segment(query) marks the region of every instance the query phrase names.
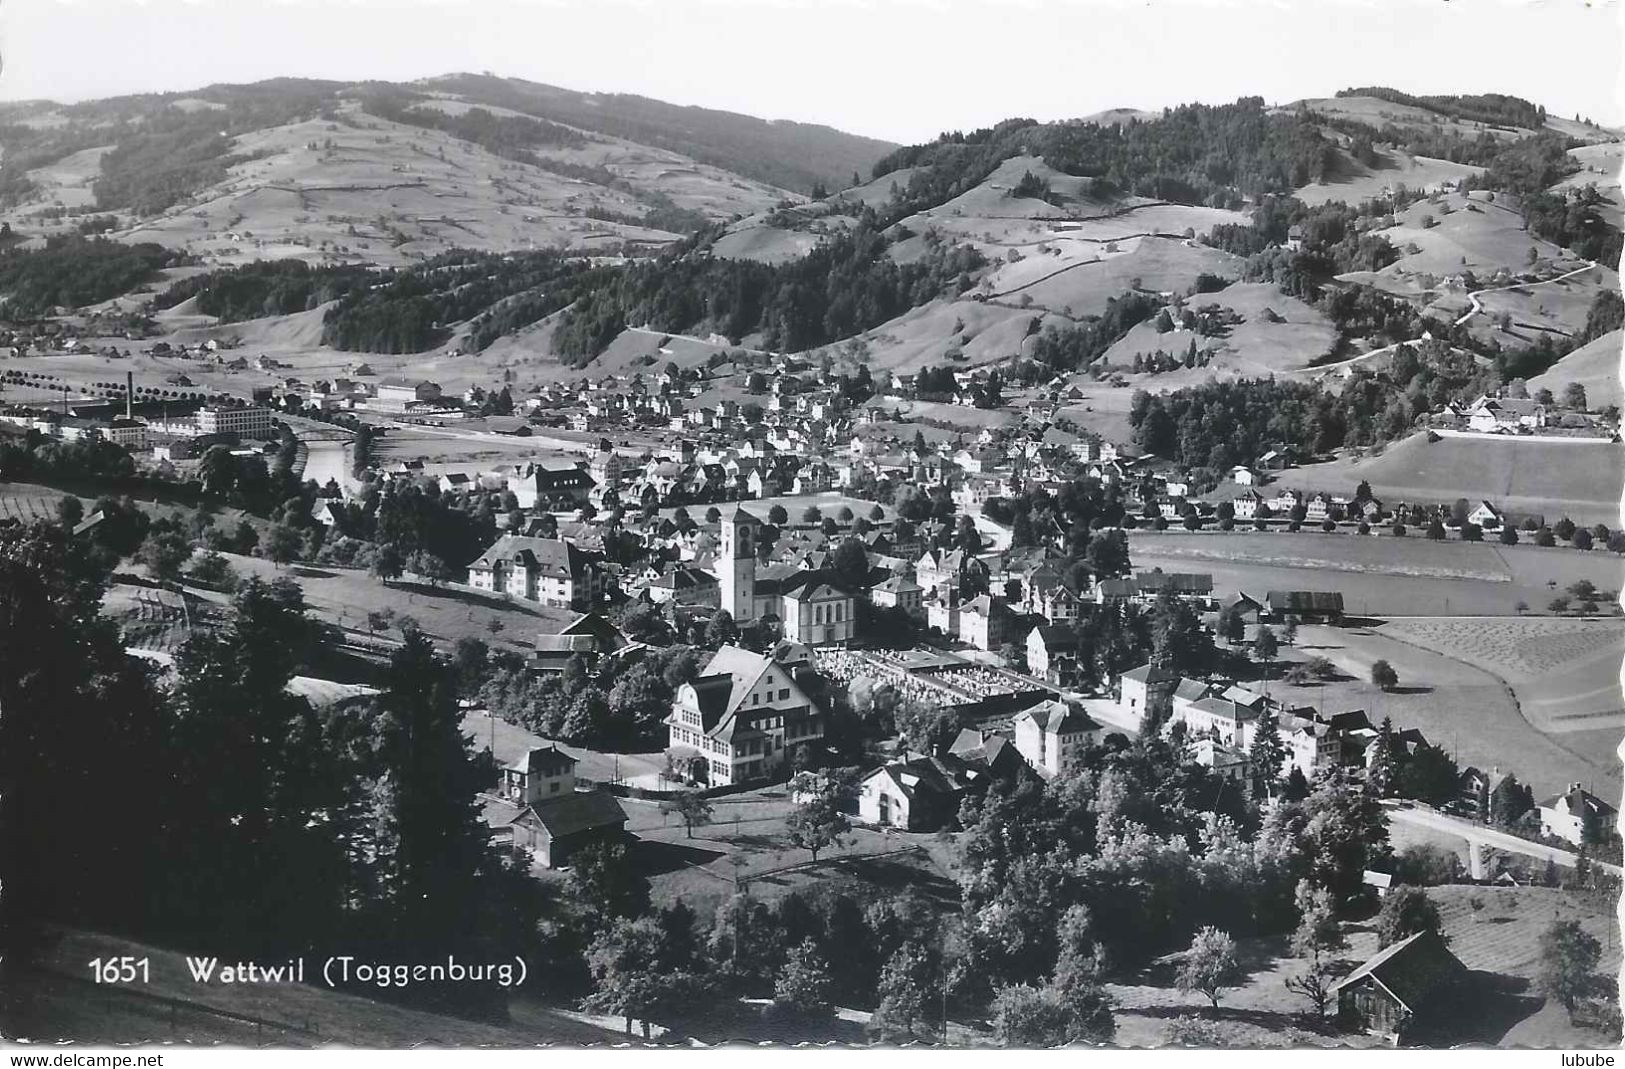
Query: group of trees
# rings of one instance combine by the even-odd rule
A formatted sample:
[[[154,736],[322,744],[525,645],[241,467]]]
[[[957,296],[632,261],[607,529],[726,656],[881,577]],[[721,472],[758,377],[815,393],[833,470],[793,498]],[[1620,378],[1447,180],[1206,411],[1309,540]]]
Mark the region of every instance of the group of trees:
[[[168,309],[196,296],[198,312],[229,322],[266,316],[287,315],[316,308],[357,288],[371,285],[379,278],[374,271],[358,266],[312,266],[301,260],[263,260],[202,273],[176,281],[152,300],[155,308]]]
[[[1030,119],[1013,119],[970,133],[945,133],[934,142],[896,149],[874,165],[874,178],[911,167],[908,182],[897,186],[887,213],[895,219],[941,203],[983,181],[1005,159],[1020,154],[1039,155],[1053,168],[1067,174],[1092,176],[1089,193],[1098,197],[1120,192],[1185,203],[1240,208],[1250,196],[1287,192],[1326,176],[1336,164],[1335,144],[1312,119],[1269,112],[1261,98],[1249,97],[1224,105],[1188,104],[1166,110],[1156,122],[1112,124],[1039,124]]]
[[[477,347],[482,348],[503,334],[534,322],[559,310],[606,280],[605,271],[593,268],[585,259],[547,250],[502,254],[455,249],[410,267],[375,273],[366,286],[349,286],[324,316],[322,342],[343,350],[392,353],[418,352],[445,342],[453,324],[472,319]]]
[[[187,255],[154,243],[126,243],[74,235],[49,236],[43,248],[32,249],[0,245],[0,291],[5,291],[7,315],[19,318],[41,317],[55,307],[74,308],[104,301],[127,292],[153,278],[158,270],[188,261]]]
[[[1,935],[9,952],[26,953],[46,920],[89,926],[183,946],[208,945],[224,956],[282,958],[342,944],[392,960],[429,960],[449,953],[513,955],[512,927],[529,930],[522,884],[501,855],[490,852],[474,793],[495,775],[487,757],[476,758],[462,733],[450,674],[423,636],[411,631],[384,673],[382,693],[364,709],[319,710],[285,688],[315,653],[317,632],[295,583],[247,581],[238,591],[222,628],[197,634],[178,651],[172,692],[162,693],[150,668],[126,656],[112,624],[98,616],[107,569],[56,524],[0,532],[0,659],[36,670],[0,673],[0,780],[8,803],[0,813]],[[486,1003],[492,993],[468,984],[400,992],[459,1010]],[[66,836],[42,812],[97,825],[95,837]]]
[[[879,324],[945,292],[956,294],[970,287],[969,273],[982,265],[982,256],[967,247],[932,243],[923,257],[903,265],[891,258],[872,212],[867,210],[857,226],[829,238],[802,259],[780,265],[710,257],[691,242],[656,261],[628,265],[572,306],[555,330],[554,342],[559,351],[585,364],[629,324],[672,332],[715,331],[734,339],[761,333],[763,346],[777,350],[802,350],[837,341]]]

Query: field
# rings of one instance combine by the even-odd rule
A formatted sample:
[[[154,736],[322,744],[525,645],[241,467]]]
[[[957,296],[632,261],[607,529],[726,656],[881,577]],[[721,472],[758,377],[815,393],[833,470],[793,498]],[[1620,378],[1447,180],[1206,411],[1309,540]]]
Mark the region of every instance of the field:
[[[1431,542],[1413,534],[1401,539],[1350,534],[1225,532],[1180,533],[1137,530],[1130,532],[1131,552],[1137,570],[1160,564],[1165,570],[1212,571],[1219,589],[1243,589],[1257,598],[1269,589],[1342,589],[1351,613],[1375,616],[1515,616],[1519,600],[1541,611],[1557,591],[1584,577],[1603,591],[1618,592],[1625,577],[1625,563],[1608,552],[1526,546],[1504,547],[1489,543]]]
[[[149,240],[190,250],[216,265],[279,257],[398,264],[457,247],[505,250],[557,246],[586,251],[617,247],[623,240],[659,246],[677,235],[631,223],[586,218],[588,210],[640,218],[649,208],[638,194],[653,194],[717,220],[764,210],[792,194],[674,153],[592,133],[580,148],[544,147],[540,165],[502,158],[443,132],[392,122],[364,113],[355,101],[341,103],[332,121],[312,119],[252,131],[235,139],[232,151],[248,158],[232,167],[222,181],[188,201],[116,235],[125,240]],[[35,197],[6,214],[20,229],[41,234],[59,227],[38,217],[54,201],[74,208],[94,204],[90,187],[105,147],[83,151],[31,174],[41,185]],[[549,164],[600,169],[614,178],[602,185],[547,169]],[[446,97],[429,106],[450,113],[467,110],[466,103]]]
[[[1528,389],[1532,395],[1540,389],[1548,389],[1560,399],[1569,383],[1578,382],[1586,388],[1588,406],[1594,410],[1623,405],[1625,394],[1621,387],[1621,355],[1625,332],[1615,329],[1566,355],[1544,373],[1529,380]]]
[[[1377,272],[1357,272],[1339,276],[1342,280],[1362,282],[1404,297],[1434,300],[1439,297],[1443,280],[1470,270],[1485,286],[1499,269],[1524,270],[1529,249],[1535,249],[1540,266],[1552,275],[1584,266],[1584,262],[1561,248],[1527,233],[1517,199],[1510,194],[1475,191],[1466,194],[1450,193],[1414,203],[1396,215],[1396,226],[1377,231],[1402,253],[1397,261]],[[1436,313],[1443,315],[1467,310],[1467,297],[1457,292],[1437,302]]]
[[[1199,351],[1215,350],[1210,367],[1130,378],[1136,387],[1154,391],[1174,390],[1227,375],[1251,378],[1301,370],[1333,351],[1337,341],[1335,329],[1323,313],[1267,283],[1236,283],[1219,292],[1194,296],[1186,303],[1190,309],[1214,304],[1239,314],[1244,320],[1221,339],[1209,338],[1181,329],[1162,335],[1150,321],[1136,326],[1106,352],[1103,359],[1117,369],[1131,368],[1135,355],[1149,355],[1158,350],[1179,358],[1193,339]],[[1272,323],[1264,313],[1271,310],[1285,321]]]
[[[67,495],[50,488],[36,485],[0,482],[0,521],[15,520],[25,525],[38,521],[56,522],[58,502]]]
[[[1621,194],[1620,174],[1625,161],[1625,143],[1615,141],[1570,149],[1569,156],[1581,165],[1581,170],[1563,179],[1550,188],[1556,192],[1566,192],[1582,188],[1587,185],[1595,185],[1606,201],[1599,209],[1604,219],[1618,229],[1625,224],[1625,198]]]
[[[1625,628],[1619,620],[1529,619],[1488,620],[1403,620],[1386,625],[1384,632],[1489,671],[1511,684],[1526,718],[1547,733],[1625,728],[1625,697],[1621,697],[1620,666],[1625,657]]]
[[[1303,627],[1297,645],[1282,655],[1290,661],[1323,656],[1338,668],[1341,678],[1321,684],[1294,687],[1277,678],[1267,684],[1271,696],[1296,706],[1308,706],[1328,713],[1363,708],[1375,723],[1390,716],[1397,728],[1419,728],[1430,742],[1453,754],[1461,765],[1515,773],[1543,798],[1576,780],[1591,782],[1604,797],[1618,795],[1622,782],[1619,761],[1613,754],[1620,732],[1612,730],[1612,743],[1598,747],[1598,730],[1550,732],[1532,724],[1511,687],[1497,674],[1409,641],[1403,630],[1390,630],[1391,625],[1377,628]],[[1368,682],[1372,663],[1386,659],[1399,675],[1400,687],[1384,693]]]
[[[334,567],[300,566],[277,568],[272,562],[258,558],[226,554],[233,568],[243,577],[256,576],[268,582],[283,576],[298,581],[313,616],[354,632],[365,632],[368,612],[387,610],[416,619],[424,633],[445,647],[466,636],[480,638],[495,647],[524,652],[532,650],[536,633],[563,626],[578,614],[522,600],[506,600],[465,587],[448,585],[437,588],[409,581],[397,581],[387,585],[362,572]],[[494,620],[503,628],[494,634],[488,628]]]
[[[1390,445],[1381,454],[1299,467],[1279,473],[1277,481],[1287,487],[1350,493],[1362,479],[1369,482],[1375,494],[1390,506],[1399,502],[1449,503],[1462,496],[1473,502],[1483,498],[1512,513],[1542,513],[1550,523],[1566,514],[1577,523],[1620,524],[1619,489],[1625,485],[1625,447],[1616,444],[1521,441],[1516,438],[1442,438],[1430,443],[1424,432]]]
[[[1604,1041],[1598,1034],[1569,1025],[1560,1008],[1546,1007],[1532,984],[1538,968],[1538,937],[1554,915],[1573,917],[1607,946],[1598,973],[1617,971],[1620,959],[1617,925],[1607,913],[1557,889],[1527,887],[1475,887],[1454,885],[1429,888],[1451,949],[1472,972],[1463,985],[1451,1010],[1437,1015],[1446,1026],[1429,1034],[1417,1045],[1444,1046],[1472,1043],[1589,1049]],[[1179,1015],[1206,1018],[1216,1026],[1224,1046],[1271,1047],[1371,1047],[1381,1042],[1372,1037],[1311,1029],[1305,1022],[1306,1000],[1286,989],[1285,980],[1301,971],[1302,963],[1291,956],[1282,937],[1237,940],[1245,977],[1239,986],[1223,995],[1219,1011],[1211,1011],[1202,995],[1180,993],[1173,982],[1176,965],[1171,957],[1147,968],[1135,982],[1106,985],[1117,1000],[1118,1046],[1154,1046],[1166,1041],[1168,1024]],[[1352,968],[1379,950],[1373,920],[1344,923],[1348,947],[1337,956],[1345,968]],[[1476,895],[1485,905],[1477,914],[1467,902]]]
[[[1341,171],[1333,181],[1312,183],[1297,190],[1294,195],[1308,205],[1314,206],[1335,201],[1356,205],[1366,200],[1382,198],[1401,186],[1411,190],[1434,190],[1464,178],[1482,173],[1482,168],[1432,158],[1410,155],[1396,149],[1379,152],[1380,166],[1369,168],[1340,152]]]
[[[1589,312],[1598,295],[1605,291],[1618,292],[1619,278],[1611,269],[1600,266],[1545,282],[1481,291],[1476,295],[1481,312],[1468,321],[1481,336],[1499,338],[1502,345],[1529,344],[1546,335],[1565,337],[1575,335],[1585,326]],[[1501,325],[1506,318],[1510,320],[1510,331]]]

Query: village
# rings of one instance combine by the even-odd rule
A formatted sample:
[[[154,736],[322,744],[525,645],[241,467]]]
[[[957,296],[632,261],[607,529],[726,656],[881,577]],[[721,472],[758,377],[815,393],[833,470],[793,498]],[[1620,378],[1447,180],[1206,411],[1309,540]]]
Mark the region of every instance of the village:
[[[676,851],[683,860],[651,862],[655,892],[724,899],[757,881],[806,880],[843,861],[931,854],[931,836],[960,832],[961,818],[1022,779],[1061,783],[1141,736],[1156,737],[1207,778],[1267,807],[1338,775],[1368,785],[1407,837],[1459,856],[1456,878],[1491,887],[1551,886],[1566,870],[1618,872],[1617,809],[1583,782],[1524,782],[1514,756],[1487,769],[1460,761],[1415,723],[1376,713],[1383,695],[1405,689],[1387,660],[1369,669],[1372,706],[1333,682],[1349,675],[1312,651],[1324,636],[1368,627],[1329,573],[1307,588],[1224,589],[1209,572],[1134,567],[1132,534],[1247,530],[1353,536],[1482,542],[1622,551],[1625,535],[1512,513],[1492,502],[1379,502],[1366,486],[1335,493],[1270,485],[1305,459],[1272,450],[1205,487],[1166,462],[1092,434],[1059,417],[1060,383],[1020,401],[1018,423],[970,434],[905,420],[916,383],[896,375],[884,387],[780,357],[761,393],[688,407],[707,387],[706,371],[561,384],[525,398],[472,387],[454,399],[430,381],[345,379],[230,395],[159,398],[126,382],[87,384],[78,401],[11,405],[0,419],[41,437],[111,445],[175,472],[197,469],[211,450],[245,462],[294,447],[297,464],[322,437],[337,437],[351,459],[358,428],[375,445],[416,426],[449,427],[473,440],[541,438],[527,459],[506,462],[365,458],[317,488],[303,522],[342,542],[364,497],[426,491],[455,511],[486,501],[498,534],[470,561],[373,567],[374,581],[533,605],[543,615],[532,633],[489,637],[537,684],[491,705],[492,685],[465,687],[463,727],[500,769],[481,797],[491,843],[529,861],[538,880],[572,868],[580,853],[627,841],[638,858]],[[1464,968],[1437,939],[1410,937],[1351,971],[1329,995],[1345,1028],[1396,1037],[1419,1029],[1415,1008],[1372,998],[1372,977],[1411,969],[1440,980]],[[624,677],[675,641],[694,648],[664,707],[614,691],[601,715],[646,725],[618,744],[590,721],[533,716],[525,702],[580,702],[582,680]],[[1574,397],[1565,402],[1488,397],[1429,419],[1440,434],[1617,433]],[[727,813],[751,813],[755,846],[693,852],[695,828],[725,827]],[[321,706],[369,702],[377,688],[313,680],[300,684]],[[948,403],[985,408],[997,376],[958,374]],[[1399,880],[1391,859],[1361,877],[1374,902]],[[1588,583],[1572,599],[1581,616],[1604,616],[1604,592]]]

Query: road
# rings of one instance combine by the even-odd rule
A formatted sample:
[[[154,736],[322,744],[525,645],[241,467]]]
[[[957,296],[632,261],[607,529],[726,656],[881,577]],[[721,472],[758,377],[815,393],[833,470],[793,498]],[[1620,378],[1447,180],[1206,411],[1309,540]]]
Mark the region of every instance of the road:
[[[1529,841],[1510,834],[1447,815],[1431,809],[1387,801],[1386,806],[1390,821],[1457,836],[1472,844],[1545,861],[1572,868],[1576,862],[1576,855],[1572,852]],[[1622,873],[1620,866],[1593,860],[1593,864],[1617,875]]]
[[[1467,294],[1471,308],[1456,320],[1454,325],[1460,326],[1474,315],[1483,312],[1478,300],[1480,294],[1551,284],[1594,269],[1599,265],[1595,262],[1589,262],[1586,266],[1537,283],[1518,284],[1480,289]]]

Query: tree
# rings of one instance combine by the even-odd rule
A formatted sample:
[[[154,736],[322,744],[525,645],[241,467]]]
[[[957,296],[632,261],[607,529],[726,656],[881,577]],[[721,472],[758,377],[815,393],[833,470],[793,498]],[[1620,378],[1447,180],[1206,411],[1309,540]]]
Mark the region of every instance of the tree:
[[[1386,947],[1425,930],[1440,931],[1441,921],[1437,908],[1422,888],[1401,884],[1392,887],[1383,900],[1382,907],[1376,919],[1376,928],[1379,939],[1379,947]]]
[[[1266,794],[1272,794],[1286,760],[1286,750],[1280,737],[1275,715],[1266,711],[1261,717],[1250,748],[1250,761],[1255,779]]]
[[[1577,529],[1575,524],[1568,516],[1563,516],[1551,529],[1558,539],[1565,541],[1571,541]]]
[[[152,576],[161,583],[168,584],[177,579],[183,566],[191,558],[192,548],[180,532],[172,527],[161,529],[154,527],[141,545],[138,558],[148,569]]]
[[[1317,889],[1305,881],[1299,884],[1295,895],[1301,919],[1292,939],[1293,955],[1306,960],[1305,970],[1285,980],[1287,990],[1300,995],[1310,1002],[1315,1018],[1321,1018],[1330,999],[1336,974],[1336,965],[1332,955],[1346,945],[1335,917],[1330,895],[1322,889]]]
[[[1066,1045],[1069,1041],[1069,1014],[1053,990],[1024,984],[1012,984],[999,988],[995,993],[991,1007],[995,1041],[1005,1047],[1047,1049]]]
[[[1297,640],[1300,622],[1296,615],[1287,615],[1283,622],[1281,638],[1286,645],[1295,645]]]
[[[1584,385],[1578,382],[1571,382],[1566,386],[1563,396],[1563,402],[1564,406],[1575,411],[1582,412],[1588,410],[1588,402],[1587,393]]]
[[[1226,933],[1211,926],[1204,926],[1195,936],[1190,946],[1182,956],[1177,978],[1178,989],[1184,992],[1199,992],[1210,1000],[1212,1007],[1217,1010],[1222,993],[1240,981],[1242,975],[1233,939]]]
[[[797,847],[809,850],[815,862],[821,850],[842,845],[850,828],[849,820],[839,807],[840,784],[832,777],[801,772],[791,782],[791,796],[796,799],[786,822],[789,841]]]
[[[627,1033],[631,1033],[633,1019],[642,1019],[647,1037],[649,1017],[691,1007],[692,996],[702,985],[699,977],[690,970],[673,966],[667,936],[653,916],[634,920],[620,919],[596,936],[586,956],[595,991],[582,1002],[586,1009],[625,1017]]]
[[[1491,793],[1490,814],[1493,823],[1504,826],[1511,826],[1534,809],[1532,792],[1530,788],[1519,783],[1515,775],[1508,773],[1496,786]]]
[[[660,809],[663,814],[675,814],[684,822],[687,838],[692,839],[694,827],[707,825],[711,822],[713,807],[707,798],[697,790],[684,790],[679,792],[672,798],[661,802]]]
[[[1279,647],[1276,635],[1270,627],[1266,625],[1260,628],[1254,640],[1254,651],[1256,660],[1262,665],[1267,666],[1273,662],[1279,651]]]
[[[296,559],[303,545],[302,537],[296,529],[284,523],[274,524],[268,533],[265,546],[266,556],[279,567]]]
[[[70,531],[82,521],[84,516],[84,509],[82,501],[78,497],[71,495],[66,495],[57,502],[57,517],[59,525]]]
[[[731,613],[725,609],[719,609],[711,617],[706,626],[704,633],[704,643],[708,648],[715,649],[738,642],[740,633]]]
[[[871,1027],[887,1037],[909,1038],[915,1034],[915,1027],[925,1016],[932,992],[932,971],[929,952],[912,940],[907,940],[890,955],[880,972],[877,988],[879,1003],[871,1021]]]
[[[1577,1002],[1591,992],[1595,984],[1595,973],[1601,957],[1601,947],[1598,940],[1585,931],[1577,920],[1554,920],[1540,936],[1539,984],[1541,989],[1548,997],[1557,999],[1572,1018]]]
[[[1379,659],[1372,664],[1370,671],[1370,677],[1372,684],[1385,692],[1391,691],[1399,685],[1399,678],[1397,673],[1390,663],[1384,659]]]
[[[437,953],[448,953],[467,943],[467,918],[477,914],[489,897],[482,885],[494,875],[493,861],[488,852],[489,838],[477,800],[487,774],[463,731],[452,672],[435,657],[434,645],[418,630],[410,630],[391,657],[384,691],[373,703],[377,726],[376,754],[381,773],[375,824],[376,880],[387,905],[393,936]]]
[[[188,570],[190,578],[196,583],[217,590],[231,591],[236,583],[236,574],[226,559],[220,553],[208,551],[195,559]]]
[[[1392,717],[1385,716],[1379,727],[1368,763],[1367,784],[1378,798],[1391,797],[1397,770],[1397,759],[1394,747]]]
[[[828,1018],[832,1013],[832,984],[828,969],[813,940],[809,938],[790,950],[775,982],[774,991],[774,1007],[784,1013],[801,1021]]]
[[[778,504],[774,504],[769,510],[768,515],[768,522],[773,525],[781,528],[788,523],[788,513],[782,505]]]
[[[649,886],[632,861],[624,844],[617,841],[606,841],[585,845],[573,855],[568,884],[571,899],[601,924],[615,918],[634,918],[645,912],[649,905]]]
[[[379,547],[373,558],[370,568],[371,574],[387,585],[392,580],[398,578],[403,574],[405,562],[401,553],[391,544],[386,544]]]

